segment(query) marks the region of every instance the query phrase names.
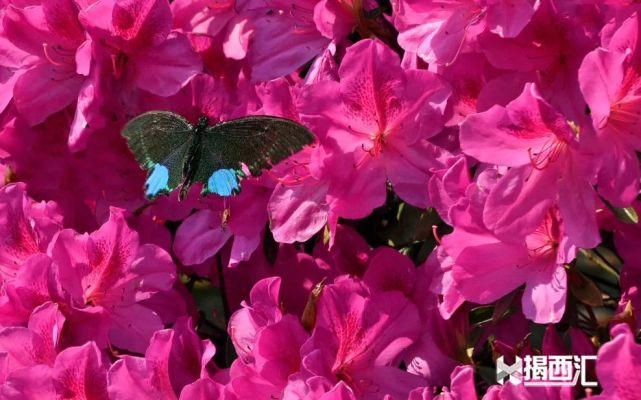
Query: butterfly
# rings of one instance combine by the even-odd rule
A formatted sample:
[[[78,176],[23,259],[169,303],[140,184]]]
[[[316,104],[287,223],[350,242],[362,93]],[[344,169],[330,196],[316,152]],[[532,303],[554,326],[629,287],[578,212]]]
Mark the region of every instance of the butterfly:
[[[246,166],[252,176],[258,176],[264,170],[295,153],[314,141],[314,135],[305,127],[291,120],[270,116],[250,116],[210,125],[207,117],[201,117],[196,125],[192,125],[180,115],[165,111],[150,111],[133,118],[124,126],[122,133],[141,167],[149,171],[145,185],[145,193],[148,198],[152,198],[180,187],[180,199],[184,198],[190,186],[197,182],[203,183],[202,194],[214,193],[221,196],[230,196],[240,191],[240,180],[245,177],[242,165]]]

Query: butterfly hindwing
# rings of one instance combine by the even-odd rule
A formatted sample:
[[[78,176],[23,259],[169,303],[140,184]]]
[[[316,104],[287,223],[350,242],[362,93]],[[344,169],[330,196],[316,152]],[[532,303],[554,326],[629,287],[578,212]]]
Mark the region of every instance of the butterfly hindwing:
[[[170,191],[178,186],[182,181],[182,169],[192,137],[190,133],[192,126],[182,117],[174,113],[161,111],[152,111],[140,115],[127,123],[122,134],[127,138],[129,146],[142,168],[150,170],[145,186],[147,197],[154,197],[160,193]]]

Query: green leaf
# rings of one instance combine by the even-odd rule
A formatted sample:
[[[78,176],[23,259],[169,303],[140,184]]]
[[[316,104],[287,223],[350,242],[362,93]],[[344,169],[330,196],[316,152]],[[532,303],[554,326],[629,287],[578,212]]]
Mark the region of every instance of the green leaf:
[[[205,279],[195,280],[191,292],[197,308],[202,316],[211,324],[222,330],[226,330],[226,324],[224,310],[224,306],[222,300],[221,292],[218,287],[213,286],[209,280]]]
[[[599,307],[603,306],[603,295],[595,283],[580,272],[575,268],[571,268],[568,272],[568,278],[569,288],[572,294],[581,302],[587,305],[595,307]]]
[[[617,218],[621,221],[628,224],[636,224],[640,221],[638,215],[633,207],[627,207],[623,208],[614,208],[613,211]]]
[[[634,207],[616,207],[614,206],[604,198],[600,196],[601,199],[607,207],[616,217],[620,221],[627,224],[636,224],[640,221],[637,213]]]

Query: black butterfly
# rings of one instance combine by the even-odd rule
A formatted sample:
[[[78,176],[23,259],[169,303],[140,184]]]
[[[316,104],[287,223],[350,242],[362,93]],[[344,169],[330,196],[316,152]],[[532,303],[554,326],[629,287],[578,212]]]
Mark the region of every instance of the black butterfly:
[[[229,196],[240,191],[239,180],[245,176],[242,169],[243,163],[254,176],[298,151],[314,141],[314,136],[307,128],[291,120],[268,116],[251,116],[223,122],[209,127],[207,117],[201,117],[196,125],[192,125],[184,118],[174,113],[163,111],[150,111],[136,117],[127,123],[122,132],[141,167],[150,171],[145,186],[147,197],[153,198],[161,193],[167,193],[180,186],[180,197],[184,198],[190,186],[197,181],[203,183],[203,194],[215,193],[221,196]]]

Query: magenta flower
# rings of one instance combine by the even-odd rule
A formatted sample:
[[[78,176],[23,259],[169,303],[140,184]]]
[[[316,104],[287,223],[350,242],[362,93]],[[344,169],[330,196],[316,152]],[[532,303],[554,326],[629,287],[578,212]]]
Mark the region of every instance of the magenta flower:
[[[451,381],[449,388],[443,386],[442,391],[439,395],[434,395],[435,389],[431,387],[423,388],[418,388],[411,391],[407,400],[463,400],[477,398],[477,395],[474,382],[474,371],[472,367],[468,366],[457,366],[452,372],[450,377]]]
[[[425,140],[439,132],[444,105],[450,93],[446,84],[433,74],[422,70],[404,70],[400,68],[398,57],[380,42],[364,40],[349,48],[339,70],[340,82],[327,81],[309,86],[303,96],[300,111],[304,119],[321,139],[322,171],[334,180],[327,193],[328,198],[336,198],[335,211],[338,215],[348,218],[360,218],[370,213],[372,209],[382,204],[385,198],[385,183],[389,180],[400,197],[413,205],[424,206],[428,204],[427,194],[424,188],[428,181],[430,169],[442,165],[439,159],[447,156],[444,151]]]
[[[63,303],[70,322],[74,327],[75,341],[81,341],[92,336],[101,347],[109,343],[115,346],[142,352],[152,334],[163,327],[160,315],[140,303],[158,292],[170,292],[175,279],[175,267],[167,253],[153,244],[139,244],[138,235],[126,225],[122,211],[112,208],[110,219],[98,230],[90,234],[81,235],[71,230],[64,230],[58,233],[49,248],[49,253],[53,261],[53,274],[56,280],[56,288],[53,296],[58,302]],[[89,325],[84,318],[95,321]]]
[[[183,318],[175,323],[174,329],[158,330],[153,336],[145,353],[145,358],[123,355],[110,369],[108,375],[108,389],[110,398],[130,398],[134,396],[139,399],[177,399],[184,388],[202,378],[209,378],[208,365],[215,353],[215,348],[209,341],[199,339],[197,334],[193,330],[190,319]]]
[[[639,17],[636,13],[623,23],[613,35],[607,47],[594,50],[586,56],[579,70],[581,89],[589,106],[594,126],[597,131],[597,142],[603,158],[598,181],[598,191],[616,206],[629,206],[639,193],[639,181],[641,173],[635,151],[641,149],[641,144],[639,124],[641,109],[641,63],[639,59],[641,47],[638,43],[639,37]]]
[[[191,47],[187,38],[180,34],[171,32],[172,23],[169,2],[161,0],[100,0],[81,12],[81,21],[85,25],[93,40],[101,44],[100,51],[106,52],[111,63],[113,78],[126,80],[130,84],[160,96],[167,96],[177,93],[202,67],[202,63]]]
[[[234,313],[231,317],[228,326],[229,335],[241,360],[248,362],[253,362],[255,358],[253,353],[258,332],[263,328],[273,324],[281,320],[283,315],[279,305],[280,284],[281,284],[280,278],[265,278],[256,283],[252,289],[249,297],[250,304],[243,302],[242,308]]]
[[[617,324],[611,330],[612,339],[601,347],[598,353],[597,364],[596,369],[599,382],[603,388],[603,392],[593,398],[602,400],[614,398],[624,400],[630,400],[634,399],[641,389],[641,380],[639,377],[639,372],[641,368],[641,346],[635,342],[634,336],[629,326],[625,324]]]
[[[596,47],[599,27],[594,21],[602,17],[591,4],[580,2],[558,2],[551,0],[541,0],[541,5],[532,17],[531,21],[516,37],[504,38],[486,32],[479,37],[479,44],[491,65],[500,69],[510,71],[510,73],[502,74],[493,80],[491,90],[498,93],[493,96],[510,95],[507,99],[516,97],[527,82],[535,82],[545,100],[571,119],[580,124],[585,116],[585,105],[580,91],[577,71],[585,55]]]
[[[11,381],[11,374],[22,369],[33,367],[41,364],[53,367],[58,352],[62,347],[60,342],[65,318],[59,310],[57,305],[49,302],[44,304],[33,311],[26,326],[7,327],[0,329],[0,353],[4,354],[5,372],[8,376],[7,380]]]
[[[171,32],[172,24],[172,17],[169,3],[165,0],[99,0],[81,11],[79,17],[82,24],[89,33],[94,60],[92,66],[93,78],[85,87],[79,100],[80,115],[76,116],[69,140],[75,150],[85,148],[89,122],[94,128],[104,126],[107,121],[99,111],[105,104],[123,106],[129,103],[128,98],[136,88],[161,96],[171,96],[187,84],[192,77],[202,70],[202,61],[192,48],[189,39],[181,33]],[[114,87],[120,88],[114,93]]]
[[[43,122],[48,116],[65,108],[76,101],[82,85],[88,75],[91,58],[91,47],[87,39],[86,34],[78,19],[79,7],[74,0],[45,0],[41,4],[19,8],[15,6],[6,7],[3,20],[3,35],[6,40],[0,40],[0,46],[5,57],[0,60],[0,64],[13,70],[13,75],[1,85],[3,93],[12,93],[16,107],[22,116],[32,125]],[[8,101],[0,99],[0,110],[4,109]]]
[[[263,396],[281,397],[288,383],[288,378],[299,371],[301,362],[300,349],[304,342],[308,339],[308,335],[297,318],[292,315],[285,315],[279,321],[266,326],[259,330],[255,338],[255,343],[252,352],[254,356],[252,362],[248,363],[242,359],[237,359],[232,366],[230,372],[230,390],[239,398],[255,398]]]
[[[0,240],[0,275],[5,281],[10,281],[19,273],[22,266],[32,255],[45,252],[51,238],[61,227],[61,217],[55,203],[37,203],[28,198],[23,184],[13,184],[0,188],[0,236],[4,239]]]
[[[347,384],[357,398],[378,398],[378,393],[385,393],[405,399],[410,390],[424,383],[424,379],[401,370],[394,365],[402,351],[418,339],[419,331],[419,317],[416,306],[397,291],[370,293],[365,285],[355,279],[343,278],[325,288],[318,304],[318,311],[315,328],[309,340],[301,349],[302,362],[304,370],[290,378],[289,390],[308,392],[321,385],[329,389],[341,381]]]
[[[104,356],[94,342],[90,342],[78,347],[70,347],[60,352],[57,356],[53,366],[53,387],[61,398],[108,400],[107,385],[107,371],[108,365]]]
[[[498,237],[510,241],[517,237],[523,237],[541,226],[550,207],[557,206],[564,223],[564,230],[572,244],[584,247],[595,247],[600,240],[594,212],[596,208],[592,178],[597,160],[581,151],[580,142],[582,128],[568,121],[542,98],[533,84],[527,84],[520,96],[504,107],[496,105],[487,111],[469,116],[461,127],[461,147],[464,152],[483,162],[511,167],[490,191],[483,213],[483,222]]]
[[[3,380],[0,392],[4,398],[80,398],[107,399],[106,364],[100,351],[94,342],[89,342],[80,347],[70,347],[62,350],[62,337],[65,318],[54,303],[46,303],[36,309],[31,316],[27,327],[7,327],[0,330],[0,352],[4,360]],[[33,384],[37,378],[38,385]]]
[[[267,0],[262,7],[246,10],[247,17],[251,16],[250,25],[252,32],[249,44],[247,59],[251,67],[251,79],[256,82],[269,80],[292,73],[304,64],[323,52],[331,40],[321,34],[314,21],[314,9],[319,0],[302,0],[295,2],[283,0]]]
[[[453,260],[452,277],[457,292],[468,301],[484,304],[495,301],[525,283],[525,290],[522,301],[524,315],[538,323],[547,323],[558,322],[564,314],[566,300],[567,282],[564,264],[573,260],[575,251],[573,247],[567,248],[567,239],[557,211],[550,209],[539,227],[521,241],[514,242],[501,240],[481,227],[470,225],[457,225],[453,233],[443,238],[443,248]]]
[[[502,37],[513,37],[519,34],[528,23],[539,5],[539,0],[523,0],[513,1],[503,0],[487,2],[476,0],[457,0],[453,1],[431,0],[396,0],[392,2],[394,7],[394,23],[400,34],[398,39],[400,44],[406,51],[415,53],[428,63],[448,64],[453,62],[463,47],[477,35],[487,29],[491,32]]]

